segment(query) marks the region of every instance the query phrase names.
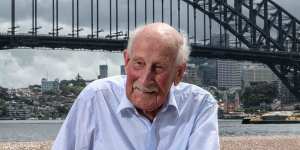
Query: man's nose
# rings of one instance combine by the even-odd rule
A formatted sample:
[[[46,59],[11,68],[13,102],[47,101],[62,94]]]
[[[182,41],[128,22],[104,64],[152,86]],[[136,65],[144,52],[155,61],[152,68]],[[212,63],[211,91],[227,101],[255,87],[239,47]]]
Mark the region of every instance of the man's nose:
[[[149,68],[145,69],[145,70],[141,72],[140,81],[140,83],[146,86],[153,83],[154,81],[154,73],[151,68]]]

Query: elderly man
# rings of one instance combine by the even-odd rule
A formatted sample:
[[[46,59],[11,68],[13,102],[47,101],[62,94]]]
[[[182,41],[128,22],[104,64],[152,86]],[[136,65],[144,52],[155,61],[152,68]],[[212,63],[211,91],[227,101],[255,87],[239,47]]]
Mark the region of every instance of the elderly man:
[[[180,82],[184,74],[189,53],[190,52],[188,47],[186,38],[170,26],[164,23],[155,23],[140,27],[133,32],[127,48],[124,52],[125,68],[127,76],[118,76],[97,80],[87,86],[81,93],[76,100],[65,121],[53,145],[53,150],[99,150],[196,150],[215,150],[219,149],[218,125],[217,118],[217,104],[212,95],[199,87],[189,84]]]

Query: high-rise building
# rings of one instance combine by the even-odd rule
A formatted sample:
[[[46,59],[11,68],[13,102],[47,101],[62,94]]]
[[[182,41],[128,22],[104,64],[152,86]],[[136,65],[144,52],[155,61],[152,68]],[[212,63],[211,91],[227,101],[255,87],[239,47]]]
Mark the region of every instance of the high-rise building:
[[[207,60],[199,66],[199,69],[200,75],[202,79],[203,86],[217,86],[217,82],[216,69],[216,60],[214,59],[209,59]]]
[[[217,60],[216,64],[217,70],[217,86],[220,88],[226,88],[237,87],[241,87],[241,67],[239,62],[238,61],[224,60]]]
[[[216,63],[216,71],[217,81],[217,85],[219,88],[223,88],[240,87],[241,85],[241,71],[240,64],[238,61],[224,60],[217,60]],[[221,34],[223,35],[218,34],[214,34],[212,37],[211,42],[210,44],[214,46],[223,47],[225,47],[229,45],[229,35],[227,34]],[[213,70],[211,70],[211,73],[213,73]]]
[[[195,57],[190,57],[188,63],[191,64],[195,64],[196,66],[197,71],[197,75],[199,78],[201,82],[201,86],[216,86],[217,82],[216,73],[216,59],[211,59]]]
[[[99,68],[99,73],[100,73],[98,77],[98,79],[100,79],[108,77],[108,65],[100,65]]]
[[[125,69],[125,67],[126,66],[122,65],[120,67],[120,73],[121,75],[125,75],[126,74]]]
[[[192,83],[190,84],[200,85],[201,83],[200,77],[198,75],[198,67],[194,64],[187,64],[187,67],[185,73],[184,72],[183,82]]]
[[[273,82],[278,80],[277,76],[266,66],[262,64],[254,64],[250,63],[252,64],[244,64],[242,68],[242,80],[244,84],[244,86],[249,86],[251,82],[258,82],[265,81],[269,83]]]

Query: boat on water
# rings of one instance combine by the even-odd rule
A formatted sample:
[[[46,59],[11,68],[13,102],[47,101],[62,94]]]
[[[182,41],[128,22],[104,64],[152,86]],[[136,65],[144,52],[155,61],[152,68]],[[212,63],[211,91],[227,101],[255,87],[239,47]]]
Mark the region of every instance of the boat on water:
[[[300,111],[272,111],[274,112],[269,112],[259,115],[258,115],[251,117],[247,117],[242,120],[242,124],[289,124],[300,123]]]

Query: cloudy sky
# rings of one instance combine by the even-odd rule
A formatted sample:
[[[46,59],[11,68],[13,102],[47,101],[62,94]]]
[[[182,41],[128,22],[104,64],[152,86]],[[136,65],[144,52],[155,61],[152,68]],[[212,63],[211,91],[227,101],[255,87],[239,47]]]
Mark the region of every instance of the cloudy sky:
[[[119,74],[120,70],[119,71],[120,66],[123,62],[121,58],[122,58],[122,54],[120,53],[96,52],[84,51],[49,50],[43,49],[34,50],[30,49],[15,49],[13,50],[5,50],[0,52],[0,68],[1,72],[0,77],[0,85],[6,87],[12,88],[13,87],[23,87],[27,86],[31,84],[40,84],[41,78],[46,77],[51,80],[58,78],[61,80],[66,79],[74,79],[78,72],[84,79],[95,79],[99,73],[98,69],[100,64],[109,64],[109,75],[114,75]]]
[[[77,73],[81,74],[85,79],[95,79],[99,73],[98,66],[101,64],[109,64],[109,75],[116,75],[120,73],[120,66],[123,62],[122,53],[99,52],[60,50],[52,50],[39,48],[37,49],[22,49],[0,50],[0,87],[16,88],[25,87],[31,84],[40,84],[41,78],[48,77],[49,81],[59,77],[60,80],[67,79],[71,79],[75,77]],[[31,29],[31,0],[16,0],[16,25],[20,26],[18,32],[26,33]],[[38,26],[42,26],[38,33],[47,34],[52,30],[52,10],[52,0],[38,0]],[[62,34],[67,34],[71,32],[71,0],[59,0],[59,26],[63,27]],[[90,34],[90,0],[80,0],[80,27],[84,29],[81,34],[84,35]],[[0,32],[6,32],[10,26],[10,0],[0,0]],[[108,16],[109,0],[99,0],[101,6],[99,10],[100,18],[100,28],[103,28],[105,32],[100,35],[104,36],[108,33],[109,23],[108,25],[109,18]],[[292,14],[298,18],[300,18],[300,0],[274,0]],[[119,19],[119,25],[124,27],[119,27],[119,30],[125,30],[126,19],[123,15],[127,8],[125,4],[128,0],[119,0]],[[137,0],[138,4],[138,11],[137,15],[139,22],[143,22],[144,5],[142,0]],[[165,19],[168,20],[169,10],[169,1],[165,0]],[[147,12],[149,15],[148,21],[152,21],[151,13],[152,3],[148,0],[149,9]],[[160,13],[160,0],[155,0],[157,5],[156,14]],[[112,0],[113,8],[115,5],[115,0]],[[160,16],[155,16],[157,20],[160,20]],[[196,34],[202,34],[198,29]],[[133,9],[131,9],[129,13],[133,14]],[[133,17],[131,17],[131,22],[133,26]],[[182,6],[183,11],[187,6]],[[113,31],[115,21],[113,19]],[[114,10],[111,15],[115,16]],[[174,18],[174,22],[176,22],[176,18]],[[133,0],[130,0],[132,5]]]

